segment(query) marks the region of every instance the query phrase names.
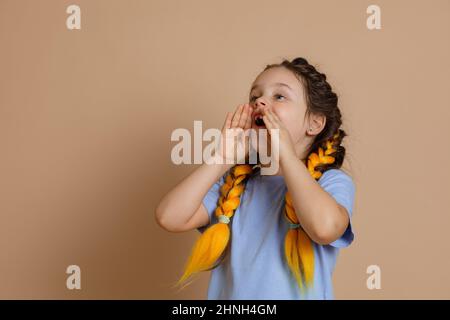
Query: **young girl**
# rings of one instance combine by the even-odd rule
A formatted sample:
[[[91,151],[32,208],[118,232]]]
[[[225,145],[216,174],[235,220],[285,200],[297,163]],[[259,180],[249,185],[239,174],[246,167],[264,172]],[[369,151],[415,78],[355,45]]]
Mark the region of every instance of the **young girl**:
[[[303,58],[297,58],[292,61],[285,60],[279,64],[268,65],[255,79],[250,92],[250,101],[228,114],[223,130],[236,128],[249,129],[279,129],[279,169],[276,175],[261,175],[261,164],[226,164],[227,153],[220,154],[224,164],[203,164],[165,195],[156,211],[156,220],[165,229],[172,232],[179,232],[197,229],[202,233],[194,247],[178,286],[200,271],[212,270],[208,292],[208,299],[333,299],[332,276],[339,250],[354,241],[351,223],[355,189],[352,178],[341,169],[346,150],[341,143],[346,134],[340,127],[342,123],[337,97],[323,74],[318,71]]]

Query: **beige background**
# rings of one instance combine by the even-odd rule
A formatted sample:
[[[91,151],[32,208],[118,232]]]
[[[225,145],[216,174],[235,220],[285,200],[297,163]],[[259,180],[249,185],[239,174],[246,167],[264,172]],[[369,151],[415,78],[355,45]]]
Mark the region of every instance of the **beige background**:
[[[198,233],[172,234],[159,229],[154,220],[154,208],[163,194],[196,166],[172,164],[170,133],[177,128],[193,129],[193,120],[203,120],[204,128],[221,127],[226,112],[245,100],[251,83],[266,64],[303,56],[325,73],[338,95],[348,139],[344,142],[349,152],[344,168],[350,171],[357,186],[354,214],[355,243],[341,252],[334,278],[336,299],[450,298],[450,234],[448,146],[449,129],[450,1],[197,1],[34,1],[0,0],[0,298],[56,298],[67,299],[92,298],[184,299],[205,298],[209,274],[203,274],[189,289],[177,294],[168,287],[178,276]],[[82,271],[82,291],[70,291],[65,288],[66,266],[78,264]],[[82,30],[69,31],[65,25],[67,5],[80,4],[82,12]],[[370,31],[366,28],[366,8],[373,2],[381,7],[382,30]],[[366,268],[372,264],[380,265],[382,272],[382,290],[368,290]]]

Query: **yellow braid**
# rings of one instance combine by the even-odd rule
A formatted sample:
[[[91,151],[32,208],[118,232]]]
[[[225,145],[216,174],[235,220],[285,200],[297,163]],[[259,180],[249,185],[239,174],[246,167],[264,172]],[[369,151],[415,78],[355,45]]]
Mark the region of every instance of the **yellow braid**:
[[[285,255],[288,265],[302,292],[304,292],[303,281],[307,288],[313,285],[314,271],[314,250],[312,241],[306,233],[301,227],[294,209],[289,191],[285,196],[285,216],[289,223],[290,227],[285,238]],[[332,155],[336,150],[332,147],[336,144],[336,140],[339,136],[339,133],[336,133],[333,138],[327,141],[325,151],[320,146],[318,153],[311,153],[308,158],[307,168],[314,179],[318,180],[323,173],[315,170],[318,165],[334,163],[335,159]]]
[[[188,278],[196,273],[214,268],[227,246],[230,238],[230,231],[228,223],[240,203],[240,197],[244,190],[246,181],[245,180],[252,172],[252,167],[249,165],[236,165],[227,176],[224,183],[221,188],[221,193],[215,213],[220,222],[209,226],[197,240],[193,248],[190,256],[186,264],[184,273],[175,285],[178,286],[187,280]],[[303,280],[307,287],[313,284],[314,268],[314,251],[312,241],[300,226],[289,192],[285,194],[285,207],[284,212],[286,218],[290,224],[290,228],[287,233],[285,239],[285,256],[289,267],[301,290],[303,291]],[[332,164],[336,159],[330,155],[337,151],[333,148],[340,133],[336,133],[333,137],[325,143],[325,150],[319,147],[318,153],[311,153],[308,158],[307,167],[313,178],[317,180],[321,177],[322,173],[315,170],[318,165],[325,164]]]
[[[184,273],[175,285],[178,286],[187,280],[190,276],[202,271],[211,270],[226,248],[228,244],[230,236],[230,230],[228,223],[240,203],[240,197],[244,190],[245,178],[252,173],[252,166],[248,165],[235,165],[227,176],[224,183],[221,187],[221,192],[217,208],[214,212],[220,223],[215,223],[205,230],[196,242],[186,265]]]

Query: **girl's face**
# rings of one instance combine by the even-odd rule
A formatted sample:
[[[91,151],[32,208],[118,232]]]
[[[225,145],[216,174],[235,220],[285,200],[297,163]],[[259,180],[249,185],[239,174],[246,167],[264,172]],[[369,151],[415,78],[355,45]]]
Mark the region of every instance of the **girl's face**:
[[[252,124],[252,128],[256,130],[266,127],[264,126],[259,126],[254,122],[261,114],[263,109],[270,109],[279,117],[290,135],[298,156],[305,159],[304,151],[305,151],[312,138],[306,135],[310,126],[309,121],[305,121],[305,116],[307,109],[303,86],[299,79],[289,70],[283,67],[274,67],[262,72],[253,82],[249,97],[250,103],[253,107]]]

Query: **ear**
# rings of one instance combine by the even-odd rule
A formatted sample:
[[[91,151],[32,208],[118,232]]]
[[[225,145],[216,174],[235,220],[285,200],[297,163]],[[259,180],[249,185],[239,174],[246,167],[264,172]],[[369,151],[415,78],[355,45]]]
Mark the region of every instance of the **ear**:
[[[310,114],[308,125],[306,129],[306,133],[309,135],[317,135],[322,131],[325,126],[326,122],[326,116],[322,114]]]

